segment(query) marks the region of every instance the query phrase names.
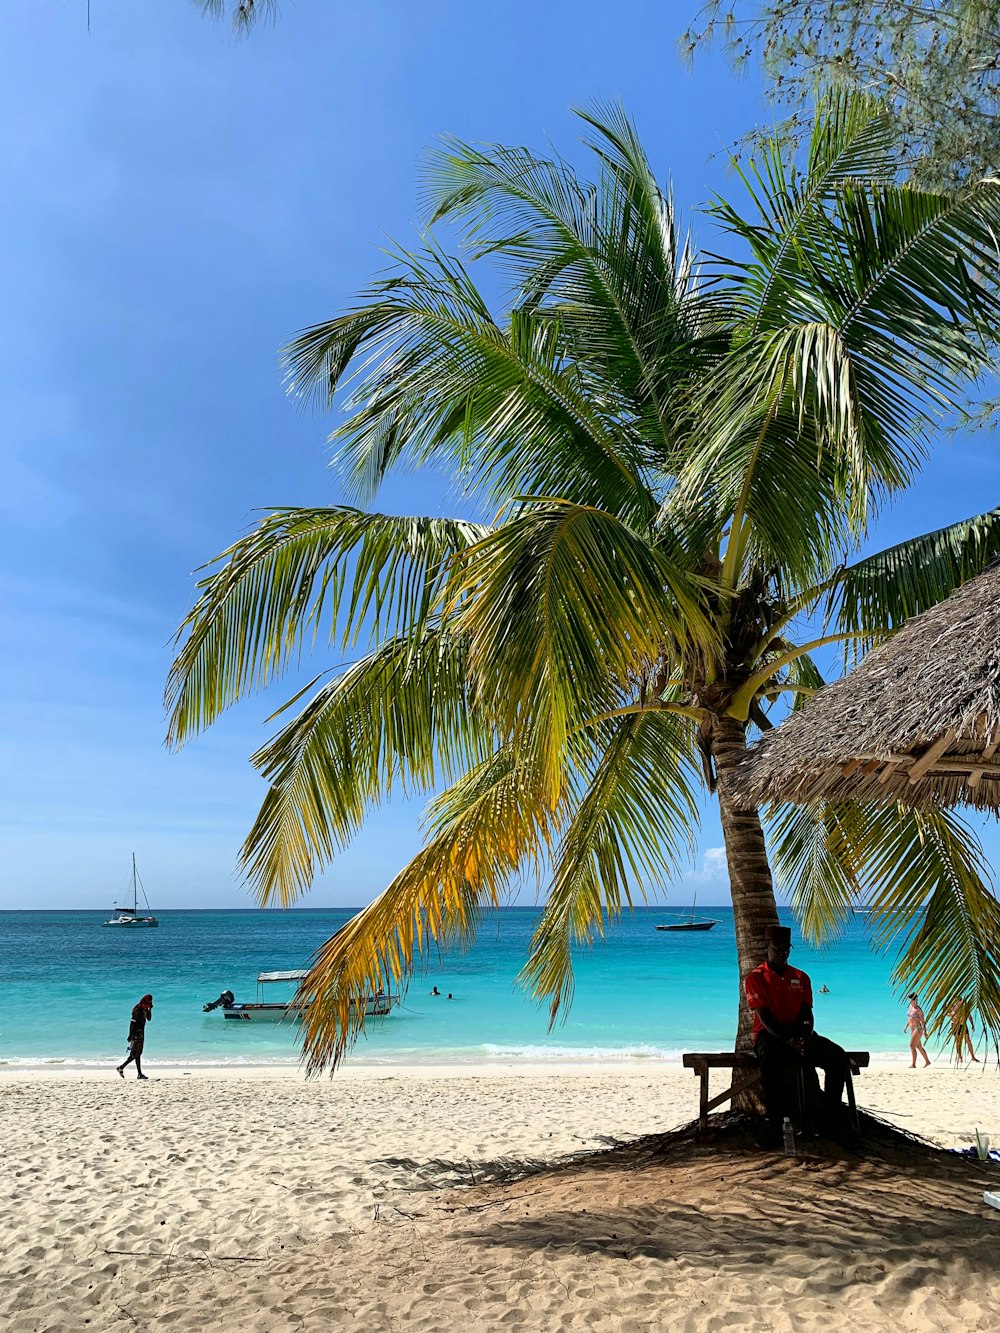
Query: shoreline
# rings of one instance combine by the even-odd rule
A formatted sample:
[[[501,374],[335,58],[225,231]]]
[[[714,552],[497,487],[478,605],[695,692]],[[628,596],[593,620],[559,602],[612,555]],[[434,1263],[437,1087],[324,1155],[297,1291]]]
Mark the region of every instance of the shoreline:
[[[162,1097],[213,1098],[220,1086],[241,1097],[283,1100],[327,1103],[412,1102],[458,1099],[474,1109],[479,1097],[512,1105],[539,1100],[572,1106],[575,1141],[587,1140],[578,1128],[600,1118],[602,1100],[624,1100],[644,1112],[622,1138],[676,1128],[697,1118],[699,1081],[694,1072],[675,1062],[528,1064],[515,1063],[445,1064],[348,1064],[335,1072],[309,1076],[299,1065],[206,1065],[194,1067],[146,1060],[147,1081],[140,1091],[131,1070],[120,1080],[112,1067],[0,1068],[0,1096],[28,1098],[42,1104],[75,1088],[85,1098],[109,1107],[123,1096],[145,1116]],[[942,1148],[970,1147],[976,1128],[990,1135],[994,1147],[1000,1147],[1000,1066],[994,1063],[958,1066],[941,1062],[928,1068],[911,1069],[907,1061],[876,1059],[853,1080],[858,1106]],[[714,1071],[710,1089],[714,1095],[729,1085],[728,1070]]]
[[[310,1079],[453,1078],[571,1076],[597,1077],[621,1073],[631,1077],[678,1071],[690,1076],[678,1056],[639,1056],[622,1054],[574,1059],[570,1057],[540,1058],[482,1057],[467,1060],[386,1058],[376,1060],[350,1059],[332,1075],[325,1073],[314,1075]],[[301,1060],[222,1061],[166,1056],[159,1060],[153,1052],[143,1058],[149,1074],[167,1078],[189,1077],[308,1078]],[[54,1058],[0,1060],[0,1080],[90,1075],[97,1077],[114,1072],[114,1056],[105,1059],[84,1057],[78,1060]],[[999,1068],[995,1061],[983,1060],[956,1065],[946,1053],[937,1053],[926,1072],[983,1073]],[[867,1071],[910,1071],[909,1052],[872,1052]],[[921,1066],[912,1072],[925,1072]]]

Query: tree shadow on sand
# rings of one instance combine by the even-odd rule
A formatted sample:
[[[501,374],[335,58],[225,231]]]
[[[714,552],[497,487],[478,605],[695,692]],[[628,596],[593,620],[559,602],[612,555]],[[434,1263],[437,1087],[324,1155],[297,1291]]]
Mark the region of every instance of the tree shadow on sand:
[[[565,1161],[540,1172],[524,1170],[514,1183],[461,1192],[450,1200],[452,1212],[470,1211],[469,1225],[462,1227],[465,1240],[494,1248],[605,1257],[610,1260],[643,1259],[749,1276],[780,1259],[782,1280],[807,1280],[814,1295],[833,1294],[860,1283],[891,1284],[901,1298],[940,1273],[943,1264],[987,1278],[1000,1273],[997,1225],[982,1199],[982,1190],[1000,1185],[996,1169],[929,1145],[870,1116],[863,1117],[863,1148],[853,1153],[819,1140],[794,1160],[755,1149],[745,1119],[732,1113],[703,1136],[693,1124],[667,1135],[651,1136],[611,1151]]]

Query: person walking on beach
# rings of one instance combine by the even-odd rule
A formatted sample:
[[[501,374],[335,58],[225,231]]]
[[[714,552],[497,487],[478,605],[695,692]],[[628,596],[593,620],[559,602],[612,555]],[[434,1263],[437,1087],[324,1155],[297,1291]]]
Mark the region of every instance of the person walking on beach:
[[[144,1043],[144,1031],[146,1023],[152,1019],[153,996],[146,993],[132,1009],[128,1037],[128,1058],[120,1065],[116,1069],[120,1077],[124,1078],[124,1068],[134,1061],[137,1072],[137,1079],[144,1080],[148,1077],[142,1073],[141,1059]]]
[[[922,1043],[927,1034],[926,1021],[916,993],[911,993],[908,997],[909,1006],[907,1020],[903,1030],[910,1033],[911,1068],[916,1068],[917,1054],[921,1055],[924,1060],[924,1067],[930,1066],[931,1062]]]
[[[789,965],[788,957],[792,947],[790,927],[776,925],[765,928],[766,960],[746,976],[744,984],[748,1004],[754,1015],[754,1053],[759,1063],[767,1123],[763,1142],[768,1145],[780,1143],[782,1120],[787,1111],[784,1102],[784,1085],[786,1072],[799,1077],[805,1065],[823,1069],[825,1074],[823,1100],[824,1118],[835,1133],[840,1133],[841,1102],[849,1066],[847,1054],[843,1048],[814,1031],[811,982],[807,974]]]
[[[949,1010],[949,1016],[952,1026],[952,1034],[955,1045],[957,1063],[962,1063],[966,1046],[972,1062],[978,1062],[969,1028],[970,1012],[969,1006],[963,999],[959,998],[954,1001]]]

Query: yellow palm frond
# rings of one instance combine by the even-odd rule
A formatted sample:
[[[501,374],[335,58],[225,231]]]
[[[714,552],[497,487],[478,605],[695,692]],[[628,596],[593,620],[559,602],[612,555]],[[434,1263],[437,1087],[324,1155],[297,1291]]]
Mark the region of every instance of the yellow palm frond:
[[[431,840],[379,896],[325,943],[316,955],[296,999],[310,1002],[303,1021],[304,1048],[310,1072],[337,1065],[364,1025],[365,1000],[377,990],[404,991],[415,963],[433,941],[440,947],[471,940],[483,909],[501,907],[510,878],[525,865],[539,867],[552,839],[557,816],[531,797],[532,777],[517,761],[512,748],[505,748],[469,774],[436,801],[430,814]]]

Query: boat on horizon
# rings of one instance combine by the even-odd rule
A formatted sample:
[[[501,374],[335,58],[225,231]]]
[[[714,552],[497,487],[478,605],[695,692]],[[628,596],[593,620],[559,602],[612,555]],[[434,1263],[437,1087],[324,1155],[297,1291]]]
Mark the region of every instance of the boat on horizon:
[[[203,1012],[208,1013],[220,1008],[224,1019],[234,1021],[282,1021],[288,1018],[299,1020],[309,1008],[309,1001],[298,1005],[293,999],[275,1002],[264,1002],[264,987],[271,984],[300,982],[309,974],[307,969],[263,972],[257,975],[257,1001],[237,1003],[233,992],[225,989],[216,1000],[203,1004]],[[365,997],[364,1017],[384,1017],[400,1002],[400,996],[380,990]],[[352,1010],[358,1008],[353,998],[351,1004]]]
[[[658,924],[655,928],[659,932],[702,932],[710,930],[718,923],[718,919],[703,918],[699,920],[695,919],[696,894],[692,902],[687,918],[675,923]]]
[[[105,927],[130,928],[150,928],[159,926],[159,921],[151,912],[137,869],[134,851],[132,857],[132,877],[131,881],[132,897],[132,905],[123,907],[115,906],[111,909],[118,914],[101,924]],[[141,916],[138,911],[138,898],[140,891],[145,904],[146,914]]]

